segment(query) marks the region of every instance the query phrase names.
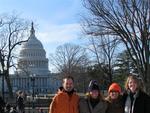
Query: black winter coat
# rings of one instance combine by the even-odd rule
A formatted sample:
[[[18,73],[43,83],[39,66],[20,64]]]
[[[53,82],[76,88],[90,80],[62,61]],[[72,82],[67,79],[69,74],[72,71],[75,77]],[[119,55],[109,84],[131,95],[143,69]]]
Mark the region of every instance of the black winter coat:
[[[145,93],[143,91],[139,91],[139,93],[135,101],[133,112],[134,113],[150,113],[150,96],[149,96]],[[128,95],[129,95],[126,91],[123,95],[123,100],[124,106],[125,108],[125,103]]]

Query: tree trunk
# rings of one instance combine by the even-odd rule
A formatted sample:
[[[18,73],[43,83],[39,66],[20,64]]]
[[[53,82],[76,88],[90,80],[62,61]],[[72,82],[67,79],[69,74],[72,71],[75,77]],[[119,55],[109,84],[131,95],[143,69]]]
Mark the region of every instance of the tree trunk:
[[[12,98],[13,98],[13,94],[12,87],[10,79],[8,75],[10,74],[6,73],[5,74],[5,78],[8,90],[9,94],[9,97]]]
[[[144,81],[145,83],[146,91],[150,96],[150,63],[147,69],[147,79],[148,80]]]

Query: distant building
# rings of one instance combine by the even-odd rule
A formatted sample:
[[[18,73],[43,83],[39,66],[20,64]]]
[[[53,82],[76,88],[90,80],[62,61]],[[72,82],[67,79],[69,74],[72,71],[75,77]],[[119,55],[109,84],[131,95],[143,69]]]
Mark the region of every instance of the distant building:
[[[39,41],[35,35],[35,32],[34,27],[32,22],[32,27],[31,27],[29,39],[27,42],[23,43],[23,45],[20,52],[18,60],[18,67],[16,73],[10,76],[10,77],[13,89],[13,92],[15,92],[19,90],[22,90],[28,93],[32,93],[34,89],[34,93],[37,94],[55,93],[56,89],[60,86],[60,81],[56,79],[54,79],[57,75],[50,72],[48,68],[48,60],[46,57],[46,53],[41,42]]]

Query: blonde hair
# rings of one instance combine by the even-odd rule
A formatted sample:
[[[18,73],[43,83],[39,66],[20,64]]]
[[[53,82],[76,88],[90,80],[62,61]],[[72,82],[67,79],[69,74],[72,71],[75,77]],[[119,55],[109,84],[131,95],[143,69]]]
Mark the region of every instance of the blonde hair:
[[[129,89],[128,84],[129,84],[129,80],[134,80],[136,82],[138,90],[142,90],[143,89],[142,86],[143,88],[142,79],[137,77],[136,75],[132,74],[130,74],[127,78],[126,82],[125,83],[125,89],[128,90]]]

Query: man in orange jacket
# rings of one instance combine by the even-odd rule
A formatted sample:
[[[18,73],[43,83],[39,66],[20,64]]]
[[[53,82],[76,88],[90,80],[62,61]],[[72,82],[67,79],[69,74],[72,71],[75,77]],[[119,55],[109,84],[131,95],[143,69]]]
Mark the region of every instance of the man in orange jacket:
[[[50,105],[49,109],[49,113],[79,113],[78,111],[78,107],[79,97],[76,93],[74,89],[74,81],[73,77],[69,76],[66,76],[63,80],[63,85],[62,83],[63,89],[56,94],[53,99]]]

